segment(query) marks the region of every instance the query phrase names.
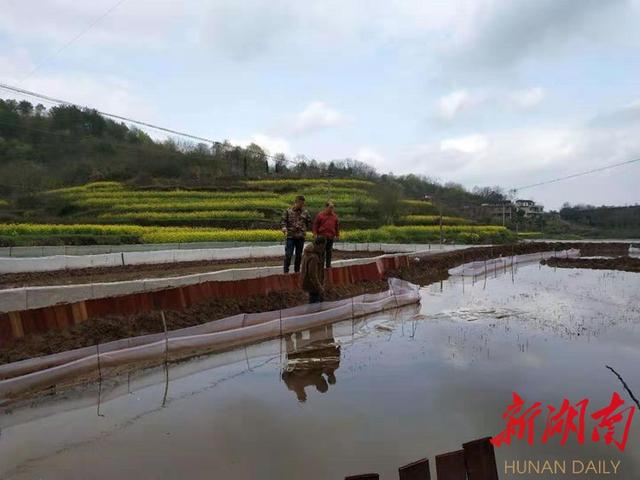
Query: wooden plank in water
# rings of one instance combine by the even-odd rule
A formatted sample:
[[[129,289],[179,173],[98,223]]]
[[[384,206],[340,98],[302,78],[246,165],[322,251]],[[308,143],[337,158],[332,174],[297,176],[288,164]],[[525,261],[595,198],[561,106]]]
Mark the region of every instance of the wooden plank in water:
[[[464,450],[459,450],[435,456],[436,464],[437,480],[466,480],[465,454]]]
[[[429,463],[428,459],[424,458],[399,468],[399,476],[400,480],[430,480],[430,476]]]
[[[487,437],[463,444],[464,453],[468,476],[468,480],[498,480],[498,474],[495,456],[494,448],[490,441],[490,437]]]

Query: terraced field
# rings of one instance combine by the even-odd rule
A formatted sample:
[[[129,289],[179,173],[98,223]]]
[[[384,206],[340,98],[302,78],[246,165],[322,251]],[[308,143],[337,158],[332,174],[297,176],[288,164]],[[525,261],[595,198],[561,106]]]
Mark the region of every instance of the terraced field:
[[[329,198],[335,202],[344,229],[342,240],[360,242],[434,242],[440,239],[440,218],[435,207],[429,201],[410,199],[399,200],[403,215],[396,220],[396,225],[384,225],[380,213],[381,205],[376,196],[377,184],[363,180],[343,179],[250,180],[230,186],[226,190],[148,189],[135,189],[118,182],[95,182],[80,186],[49,191],[41,194],[46,204],[57,205],[59,213],[55,222],[13,223],[0,224],[0,242],[5,245],[79,243],[161,243],[215,241],[278,242],[284,239],[278,227],[282,213],[300,192],[305,195],[310,212],[315,215]],[[460,243],[503,242],[513,238],[511,232],[502,227],[473,225],[469,220],[460,217],[442,216],[442,232],[446,241]]]
[[[378,205],[370,190],[376,186],[370,182],[351,180],[252,181],[237,185],[237,190],[214,191],[202,190],[134,190],[116,182],[100,182],[48,192],[49,196],[65,200],[75,211],[74,216],[84,216],[90,213],[100,221],[111,223],[115,222],[166,225],[213,226],[234,227],[228,221],[225,225],[219,221],[239,220],[272,226],[279,221],[282,210],[290,206],[298,193],[303,193],[307,200],[307,206],[313,212],[319,211],[329,197],[336,202],[345,222],[367,222],[367,215]],[[431,205],[424,201],[423,211],[431,211]]]

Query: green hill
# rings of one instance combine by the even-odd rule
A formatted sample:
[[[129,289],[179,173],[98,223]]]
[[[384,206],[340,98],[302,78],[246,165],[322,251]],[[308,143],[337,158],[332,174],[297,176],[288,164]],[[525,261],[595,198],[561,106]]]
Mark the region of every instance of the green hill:
[[[473,193],[457,185],[442,185],[425,177],[381,175],[365,164],[350,159],[321,163],[306,158],[288,159],[282,155],[268,156],[257,144],[242,148],[223,143],[212,145],[155,141],[142,131],[103,117],[94,111],[68,106],[53,107],[49,110],[24,102],[0,101],[0,243],[6,245],[64,243],[168,242],[210,240],[281,240],[278,228],[280,216],[298,194],[306,195],[308,208],[315,215],[329,198],[335,201],[346,233],[343,238],[358,241],[437,241],[440,237],[440,211],[444,213],[443,232],[447,241],[471,243],[508,240],[513,236],[503,228],[477,226],[460,215],[465,204],[486,202],[489,195],[499,195],[489,189]]]

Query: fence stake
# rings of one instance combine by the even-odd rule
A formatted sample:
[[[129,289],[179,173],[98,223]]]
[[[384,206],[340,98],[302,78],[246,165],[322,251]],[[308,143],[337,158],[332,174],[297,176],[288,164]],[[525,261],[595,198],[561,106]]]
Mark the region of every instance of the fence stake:
[[[422,459],[399,468],[399,480],[430,480],[430,475],[429,462],[427,458]]]
[[[438,480],[467,480],[464,452],[462,449],[457,451],[451,452],[435,456],[437,477]]]
[[[165,335],[165,357],[164,361],[165,371],[165,387],[162,404],[163,408],[166,404],[167,397],[168,391],[169,382],[168,359],[168,334],[165,315],[161,309],[161,318]]]
[[[490,437],[481,439],[463,444],[465,462],[467,469],[468,480],[499,480],[495,456],[494,446],[490,442]]]
[[[100,359],[99,345],[99,341],[100,340],[96,339],[96,346],[97,364],[99,377],[98,388],[98,396],[97,415],[100,417],[104,417],[104,415],[100,413],[101,400],[102,380],[101,364]]]

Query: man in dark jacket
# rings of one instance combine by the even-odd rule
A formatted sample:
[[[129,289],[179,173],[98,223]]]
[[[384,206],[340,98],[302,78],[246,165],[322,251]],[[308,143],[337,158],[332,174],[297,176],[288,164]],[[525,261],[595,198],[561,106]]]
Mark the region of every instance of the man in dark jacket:
[[[313,243],[308,245],[304,250],[304,255],[302,261],[301,277],[302,279],[302,289],[309,293],[309,303],[317,303],[323,301],[324,289],[324,270],[322,261],[323,257],[323,253],[326,245],[326,239],[321,236],[317,236]]]
[[[317,236],[322,236],[326,238],[326,245],[324,255],[324,260],[327,268],[331,268],[332,252],[334,240],[339,238],[339,219],[335,212],[335,204],[331,201],[327,201],[324,210],[317,214],[314,220],[313,227],[313,233]]]
[[[286,236],[284,268],[284,273],[289,273],[290,264],[295,251],[294,269],[295,273],[300,271],[300,266],[302,253],[304,246],[306,231],[311,228],[311,217],[309,213],[305,208],[305,200],[304,196],[300,195],[296,197],[295,202],[292,207],[286,210],[283,215],[281,224],[283,232]]]

